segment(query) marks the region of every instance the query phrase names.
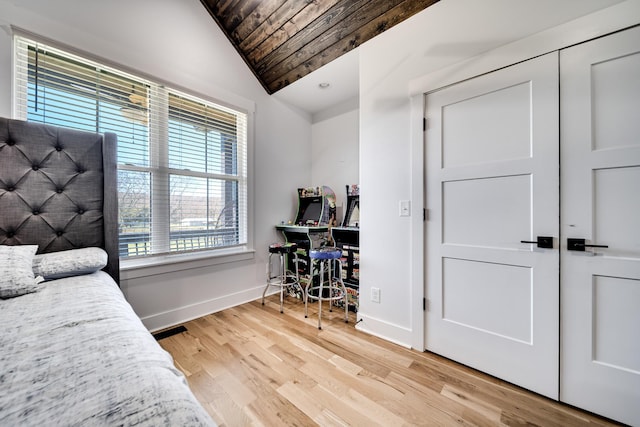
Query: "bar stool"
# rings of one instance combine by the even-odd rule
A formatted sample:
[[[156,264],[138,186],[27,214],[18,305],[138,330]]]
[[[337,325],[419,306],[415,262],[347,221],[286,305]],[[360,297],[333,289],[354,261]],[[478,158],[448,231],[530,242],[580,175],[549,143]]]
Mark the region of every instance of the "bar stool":
[[[269,255],[267,265],[267,284],[262,295],[262,305],[264,305],[265,297],[266,293],[270,286],[276,286],[280,287],[280,313],[283,313],[283,309],[284,289],[289,286],[297,286],[300,290],[303,296],[304,292],[299,282],[298,268],[297,247],[297,243],[274,243],[269,246]],[[272,255],[277,254],[279,258],[279,270],[275,275],[272,270]],[[291,254],[294,256],[295,274],[287,269],[287,256]]]
[[[314,284],[312,272],[312,279],[306,290],[305,297],[305,318],[308,317],[308,299],[318,300],[318,329],[321,329],[322,307],[323,301],[329,301],[329,311],[332,311],[332,306],[334,301],[343,300],[345,311],[345,323],[348,323],[348,312],[347,291],[342,279],[342,265],[340,261],[342,254],[342,250],[335,247],[323,247],[316,249],[311,249],[309,253],[311,261],[311,270],[313,273],[313,261],[316,260],[320,263],[319,270],[319,276],[318,285]],[[338,261],[337,275],[333,278],[332,271],[332,264]],[[327,272],[327,283],[325,286],[325,274],[324,276],[325,265]]]

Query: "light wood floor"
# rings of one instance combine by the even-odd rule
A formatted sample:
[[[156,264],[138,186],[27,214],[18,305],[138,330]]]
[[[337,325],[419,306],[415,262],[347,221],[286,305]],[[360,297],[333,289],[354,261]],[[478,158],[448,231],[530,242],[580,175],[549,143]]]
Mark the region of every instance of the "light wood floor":
[[[263,307],[258,301],[225,310],[184,324],[188,331],[158,341],[173,356],[176,364],[185,374],[194,393],[215,421],[222,426],[305,426],[320,425],[383,426],[426,425],[430,426],[467,425],[489,426],[502,425],[575,426],[615,425],[606,420],[545,398],[435,355],[407,349],[360,332],[354,328],[355,314],[350,312],[350,323],[345,324],[339,310],[323,311],[323,330],[317,330],[317,304],[310,305],[308,320],[304,318],[303,303],[287,297],[284,314],[280,314],[277,296],[271,296]]]

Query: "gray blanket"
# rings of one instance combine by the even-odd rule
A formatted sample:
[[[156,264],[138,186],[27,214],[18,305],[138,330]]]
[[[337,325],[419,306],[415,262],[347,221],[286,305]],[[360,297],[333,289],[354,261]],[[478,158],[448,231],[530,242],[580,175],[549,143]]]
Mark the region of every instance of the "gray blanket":
[[[0,302],[0,426],[99,425],[150,426],[197,426],[214,424],[188,388],[185,378],[173,365],[171,356],[160,347],[143,325],[111,278],[105,272],[44,282],[40,291]]]

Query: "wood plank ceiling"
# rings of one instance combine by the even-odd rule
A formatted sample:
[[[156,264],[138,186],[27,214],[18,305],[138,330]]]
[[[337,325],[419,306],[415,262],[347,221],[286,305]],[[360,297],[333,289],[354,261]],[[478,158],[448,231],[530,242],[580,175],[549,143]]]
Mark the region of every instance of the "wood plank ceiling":
[[[204,6],[232,43],[269,94],[274,93],[351,50],[370,39],[435,3],[440,0],[206,0],[200,0]]]

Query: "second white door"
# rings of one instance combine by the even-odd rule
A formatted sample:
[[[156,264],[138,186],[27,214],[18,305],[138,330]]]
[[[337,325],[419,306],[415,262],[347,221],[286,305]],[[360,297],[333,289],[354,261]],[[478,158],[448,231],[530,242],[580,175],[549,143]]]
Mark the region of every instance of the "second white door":
[[[561,400],[631,425],[640,425],[640,57],[640,26],[561,51],[561,126],[562,152],[561,170],[562,192],[561,311],[562,317]]]

